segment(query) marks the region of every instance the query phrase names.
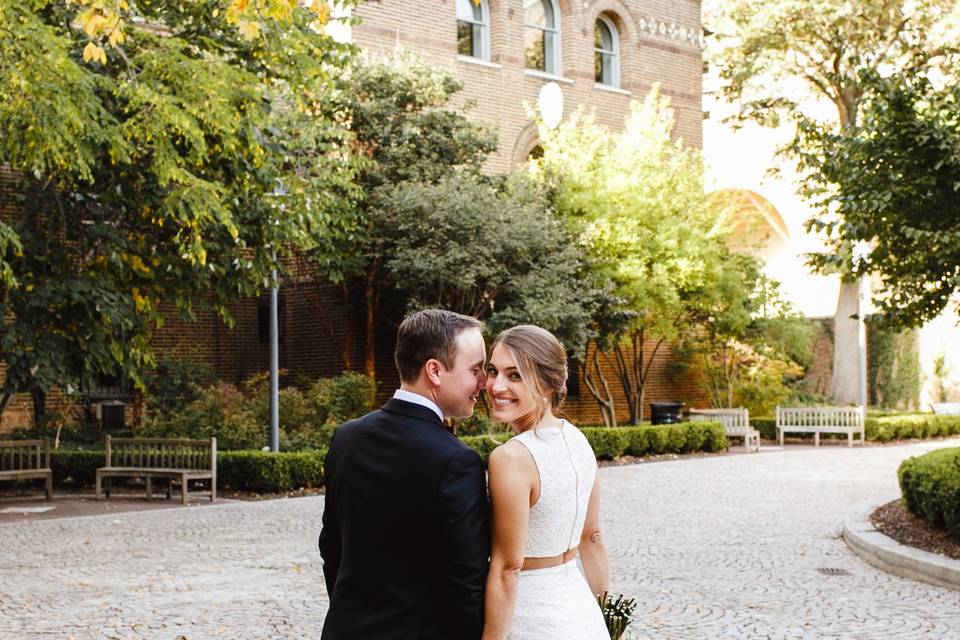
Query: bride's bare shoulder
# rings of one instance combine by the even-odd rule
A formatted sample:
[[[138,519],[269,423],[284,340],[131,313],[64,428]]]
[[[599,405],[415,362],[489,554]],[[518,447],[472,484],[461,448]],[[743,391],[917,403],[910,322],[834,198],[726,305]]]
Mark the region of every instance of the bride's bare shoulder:
[[[492,451],[490,456],[489,463],[490,468],[501,467],[514,467],[518,466],[525,467],[534,463],[531,455],[525,446],[517,440],[511,440],[501,445]]]

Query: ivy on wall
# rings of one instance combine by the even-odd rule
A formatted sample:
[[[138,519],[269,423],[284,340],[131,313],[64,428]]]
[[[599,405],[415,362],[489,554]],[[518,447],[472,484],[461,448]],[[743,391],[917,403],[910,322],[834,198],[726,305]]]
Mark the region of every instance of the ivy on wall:
[[[917,329],[898,331],[884,327],[879,316],[872,316],[867,319],[868,396],[870,405],[883,408],[911,409],[918,406],[921,384],[921,372],[919,352],[919,333]]]

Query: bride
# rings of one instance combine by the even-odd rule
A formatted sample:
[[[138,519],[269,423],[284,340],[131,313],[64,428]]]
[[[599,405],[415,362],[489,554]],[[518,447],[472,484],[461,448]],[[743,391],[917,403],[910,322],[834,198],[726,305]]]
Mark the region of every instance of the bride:
[[[555,416],[565,397],[567,372],[565,351],[552,333],[533,325],[519,325],[501,333],[493,343],[486,384],[494,418],[509,424],[518,435],[492,452],[489,462],[489,485],[493,508],[493,542],[491,563],[486,586],[484,640],[610,640],[596,596],[607,591],[609,579],[608,559],[599,528],[599,481],[594,454],[586,439],[574,425]],[[585,576],[580,571],[575,560],[579,552]]]

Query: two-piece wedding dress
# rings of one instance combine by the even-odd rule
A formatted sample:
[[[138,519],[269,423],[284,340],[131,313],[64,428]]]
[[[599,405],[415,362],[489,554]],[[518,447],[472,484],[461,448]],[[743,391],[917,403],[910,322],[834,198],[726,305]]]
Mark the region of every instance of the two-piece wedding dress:
[[[559,426],[529,430],[512,438],[525,446],[536,463],[540,478],[540,494],[537,502],[530,510],[529,521],[524,553],[525,557],[556,557],[579,544],[590,496],[597,471],[596,457],[584,435],[568,421],[561,421]],[[520,575],[515,613],[508,640],[609,640],[609,636],[598,604],[574,558],[565,564],[547,568],[522,571]]]

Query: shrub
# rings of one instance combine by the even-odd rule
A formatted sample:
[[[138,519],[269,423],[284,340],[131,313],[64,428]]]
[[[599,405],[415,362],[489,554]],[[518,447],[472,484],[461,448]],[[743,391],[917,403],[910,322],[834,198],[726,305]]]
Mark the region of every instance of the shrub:
[[[173,359],[162,359],[158,361],[156,369],[144,376],[150,413],[157,415],[168,415],[177,411],[201,397],[204,388],[216,382],[216,377],[211,368],[203,363]]]
[[[323,485],[323,464],[326,454],[325,450],[305,452],[218,451],[217,462],[218,487],[240,490],[267,492],[286,491],[306,487],[318,487]],[[58,486],[89,487],[94,485],[96,469],[104,466],[105,456],[104,451],[86,450],[59,450],[50,456],[54,479]]]
[[[947,530],[954,537],[960,539],[960,448],[951,448],[933,451],[922,456],[909,458],[901,464],[898,470],[898,477],[906,507],[914,514],[926,520],[935,527]]]
[[[182,437],[200,439],[217,437],[219,450],[248,449],[259,449],[268,444],[268,434],[266,428],[248,407],[244,395],[233,385],[221,383],[207,388],[201,397],[189,404],[181,410],[165,416],[154,416],[147,419],[136,434],[141,437]]]
[[[257,373],[238,387],[223,383],[205,388],[199,398],[176,411],[149,417],[136,435],[147,437],[161,437],[218,438],[218,448],[223,451],[260,449],[269,444],[269,413],[268,376]],[[279,391],[280,441],[284,450],[318,450],[328,448],[336,426],[345,421],[367,413],[372,407],[375,385],[365,376],[354,373],[345,373],[337,377],[320,379],[305,393],[295,387],[287,387]]]
[[[880,442],[905,439],[955,435],[960,434],[960,416],[950,416],[921,413],[896,413],[884,411],[871,411],[864,424],[866,440]],[[764,439],[776,439],[776,419],[771,417],[750,417],[750,425],[758,430]],[[790,438],[801,437],[812,438],[812,434],[790,434]],[[838,435],[834,437],[846,438],[846,435]],[[831,437],[831,434],[823,434],[822,437]]]
[[[96,469],[105,465],[105,452],[94,450],[77,450],[61,449],[51,452],[51,467],[55,484],[59,486],[78,487],[89,487],[95,484]]]
[[[306,392],[306,398],[312,405],[320,422],[324,424],[339,424],[368,413],[373,407],[376,390],[375,382],[365,375],[352,372],[343,372],[340,376],[329,378],[321,378]]]
[[[487,415],[476,411],[471,417],[457,421],[455,432],[458,436],[472,436],[488,434],[507,433],[509,428],[502,424],[494,420]]]
[[[326,453],[325,449],[307,452],[282,452],[274,453],[258,451],[231,451],[218,454],[218,485],[224,488],[263,492],[285,491],[305,487],[318,487],[323,485],[323,464]]]
[[[698,451],[713,452],[725,450],[728,445],[725,431],[720,423],[703,422],[670,425],[607,428],[603,427],[584,427],[580,430],[586,437],[598,459],[607,460],[626,455],[637,456]],[[510,434],[492,434],[481,436],[468,436],[460,438],[486,460],[493,449],[509,439]]]

